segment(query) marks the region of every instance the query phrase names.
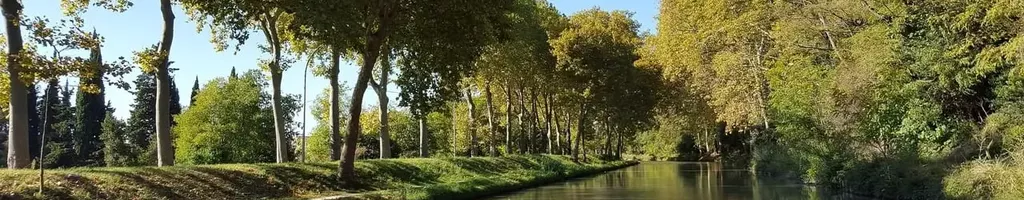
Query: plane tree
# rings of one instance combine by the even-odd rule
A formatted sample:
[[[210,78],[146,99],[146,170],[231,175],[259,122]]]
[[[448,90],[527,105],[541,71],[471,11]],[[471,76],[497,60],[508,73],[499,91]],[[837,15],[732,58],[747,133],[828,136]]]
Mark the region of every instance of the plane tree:
[[[287,157],[288,147],[285,115],[287,114],[282,105],[281,85],[284,71],[288,69],[292,61],[288,56],[288,38],[291,33],[286,27],[293,18],[279,6],[280,1],[260,0],[179,0],[192,21],[197,22],[197,33],[208,27],[212,35],[211,42],[216,50],[222,51],[233,45],[237,52],[250,37],[250,33],[257,31],[262,34],[266,43],[258,47],[264,52],[270,54],[270,58],[261,60],[261,65],[270,75],[272,90],[271,98],[274,115],[276,152],[276,163],[289,161]]]

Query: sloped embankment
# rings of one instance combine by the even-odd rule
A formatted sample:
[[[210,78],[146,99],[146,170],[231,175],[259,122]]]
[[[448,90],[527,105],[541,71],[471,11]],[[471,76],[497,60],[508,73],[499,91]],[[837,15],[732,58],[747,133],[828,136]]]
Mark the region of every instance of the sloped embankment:
[[[428,199],[433,198],[458,199],[479,197],[577,176],[593,174],[634,164],[626,161],[600,161],[596,159],[578,164],[566,156],[548,155],[524,155],[504,157],[401,159],[367,160],[356,162],[358,187],[343,187],[336,175],[337,163],[232,164],[161,167],[130,167],[82,168],[47,171],[45,196],[37,196],[38,184],[38,170],[0,170],[0,199],[221,199],[290,198],[305,198],[329,196],[350,193],[360,193],[359,198],[386,198],[402,196],[411,199]]]

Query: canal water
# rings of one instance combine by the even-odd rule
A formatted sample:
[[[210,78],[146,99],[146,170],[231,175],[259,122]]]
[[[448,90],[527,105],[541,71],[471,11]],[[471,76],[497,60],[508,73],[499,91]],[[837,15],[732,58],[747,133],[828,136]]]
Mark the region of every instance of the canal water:
[[[744,200],[807,199],[848,199],[830,195],[812,186],[758,178],[745,169],[728,169],[717,163],[685,162],[645,162],[638,165],[594,176],[579,178],[488,198],[494,200],[517,199],[579,200],[624,199],[700,199]]]

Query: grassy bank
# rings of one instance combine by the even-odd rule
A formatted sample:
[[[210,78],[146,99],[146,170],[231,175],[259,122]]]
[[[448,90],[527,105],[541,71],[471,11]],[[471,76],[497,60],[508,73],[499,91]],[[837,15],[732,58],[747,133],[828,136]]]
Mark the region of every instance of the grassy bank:
[[[242,199],[265,198],[306,198],[351,193],[364,193],[359,197],[370,198],[392,197],[402,195],[415,199],[444,198],[449,199],[478,197],[570,177],[591,174],[628,165],[633,163],[618,161],[599,161],[593,158],[590,162],[575,164],[569,157],[550,155],[526,155],[496,158],[446,158],[368,160],[356,162],[358,187],[342,187],[336,176],[337,163],[233,164],[164,167],[84,168],[46,171],[46,189],[44,197],[35,195],[38,188],[38,170],[0,170],[0,199],[16,198],[77,199]]]
[[[944,178],[944,190],[949,199],[1019,199],[1024,198],[1024,166],[1019,162],[1015,162],[1011,160],[981,160],[968,163],[961,166],[952,174]]]

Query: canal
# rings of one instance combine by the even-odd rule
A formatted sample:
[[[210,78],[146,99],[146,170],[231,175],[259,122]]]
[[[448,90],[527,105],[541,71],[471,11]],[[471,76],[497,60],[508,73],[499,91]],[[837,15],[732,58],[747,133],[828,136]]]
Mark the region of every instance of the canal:
[[[830,195],[812,186],[758,178],[745,169],[726,169],[719,163],[683,162],[645,162],[638,165],[594,176],[579,178],[488,198],[494,200],[517,199],[583,200],[600,199],[719,199],[728,200],[751,199],[755,200],[762,199],[768,200],[781,199],[849,199]]]

